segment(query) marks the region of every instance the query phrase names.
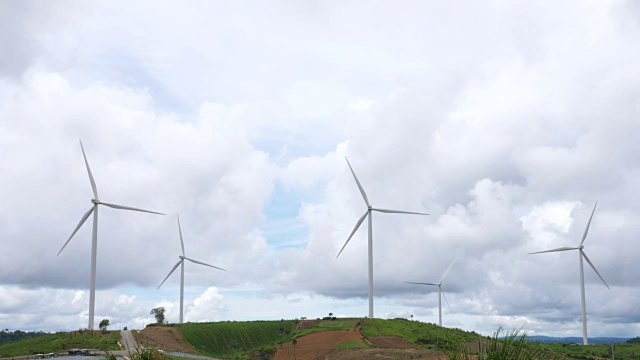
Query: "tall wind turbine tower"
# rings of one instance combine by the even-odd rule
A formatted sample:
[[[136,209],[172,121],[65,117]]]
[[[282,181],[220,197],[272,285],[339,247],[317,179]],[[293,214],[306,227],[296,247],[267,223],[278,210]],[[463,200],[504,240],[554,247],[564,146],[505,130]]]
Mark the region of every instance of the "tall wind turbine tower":
[[[373,248],[372,225],[372,212],[376,211],[384,213],[396,213],[422,215],[428,215],[430,214],[423,213],[375,208],[369,203],[368,198],[356,175],[346,157],[345,158],[357,185],[366,204],[367,209],[358,221],[336,258],[338,258],[352,237],[358,229],[366,217],[368,217],[368,276],[369,298],[369,318],[373,318],[374,314],[373,305]]]
[[[94,327],[95,292],[96,276],[97,241],[98,223],[98,206],[101,205],[117,209],[136,211],[164,215],[164,214],[152,211],[108,203],[103,202],[99,200],[96,184],[92,175],[81,140],[80,142],[81,148],[94,196],[94,197],[91,201],[93,205],[83,216],[78,224],[57,255],[61,255],[60,254],[72,238],[93,212],[92,248],[91,253],[91,278],[90,299],[89,318],[88,329],[93,331]]]
[[[444,293],[442,289],[442,284],[444,279],[451,268],[456,259],[454,259],[438,283],[431,283],[411,282],[407,282],[405,283],[411,284],[424,285],[437,286],[438,288],[439,311],[439,326],[442,327],[442,306],[441,299],[442,301],[442,296],[444,296],[450,311],[451,311],[451,309],[445,294]]]
[[[588,346],[587,327],[586,308],[585,293],[583,257],[610,291],[610,288],[597,270],[584,251],[584,247],[583,244],[587,236],[590,225],[598,203],[596,202],[593,209],[580,243],[579,247],[565,247],[530,253],[528,254],[537,254],[541,253],[565,251],[574,250],[578,250],[580,273],[581,297],[583,337],[583,344]]]
[[[186,257],[184,248],[184,244],[181,230],[179,216],[177,216],[182,251],[182,255],[178,257],[180,259],[175,265],[169,273],[158,287],[158,290],[177,268],[180,264],[181,268],[180,295],[180,312],[179,323],[182,324],[183,322],[183,311],[184,289],[184,260],[188,260],[194,263],[214,268],[220,270],[225,271],[227,270],[208,264],[192,259]]]

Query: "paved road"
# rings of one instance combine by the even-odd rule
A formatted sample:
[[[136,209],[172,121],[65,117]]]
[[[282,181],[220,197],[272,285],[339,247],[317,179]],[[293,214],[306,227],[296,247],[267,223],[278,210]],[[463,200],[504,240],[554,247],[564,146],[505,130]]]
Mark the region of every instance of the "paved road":
[[[129,330],[125,330],[121,331],[121,338],[122,345],[127,353],[132,352],[134,352],[137,347],[137,343]]]

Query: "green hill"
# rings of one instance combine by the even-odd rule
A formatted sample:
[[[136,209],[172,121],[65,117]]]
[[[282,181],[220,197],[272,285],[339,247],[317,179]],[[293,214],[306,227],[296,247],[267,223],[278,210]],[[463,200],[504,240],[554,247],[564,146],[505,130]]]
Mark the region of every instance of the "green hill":
[[[275,351],[275,346],[280,343],[284,343],[314,333],[326,331],[341,331],[354,329],[361,324],[361,333],[368,338],[380,336],[395,336],[400,337],[422,349],[438,349],[447,345],[477,341],[479,335],[471,332],[467,332],[457,329],[449,329],[430,324],[402,319],[385,320],[379,319],[370,320],[353,318],[342,318],[331,320],[309,320],[300,322],[296,320],[233,322],[188,323],[180,325],[172,325],[180,328],[183,336],[196,350],[205,355],[216,357],[234,356],[242,358],[248,356],[251,352],[268,353]]]
[[[273,347],[277,344],[288,340],[292,333],[297,322],[293,320],[282,320],[278,321],[221,322],[197,323],[187,323],[175,326],[180,327],[182,334],[193,347],[203,354],[216,357],[249,352],[265,347]]]
[[[390,320],[378,319],[365,320],[361,328],[361,332],[365,337],[386,336],[398,336],[410,343],[422,347],[426,345],[434,345],[438,348],[443,347],[447,344],[452,344],[465,343],[477,341],[480,335],[474,332],[468,332],[458,329],[454,329],[438,326],[434,324],[415,321],[410,321],[406,319],[399,318]]]
[[[62,333],[48,334],[33,338],[26,339],[0,344],[0,358],[41,353],[62,352],[72,348],[79,348],[109,350],[119,350],[117,342],[120,337],[120,331],[114,331],[104,335],[100,332],[92,332],[84,331],[82,332]]]

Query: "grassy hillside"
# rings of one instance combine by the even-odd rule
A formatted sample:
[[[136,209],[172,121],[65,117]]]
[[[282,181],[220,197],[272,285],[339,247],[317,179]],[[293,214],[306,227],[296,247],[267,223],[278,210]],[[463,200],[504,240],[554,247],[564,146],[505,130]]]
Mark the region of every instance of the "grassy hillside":
[[[312,320],[299,322],[291,320],[283,321],[223,322],[199,323],[189,323],[175,326],[179,326],[184,337],[200,353],[214,357],[235,356],[242,356],[260,349],[264,350],[275,345],[314,333],[326,331],[342,331],[354,329],[362,323],[361,331],[363,335],[370,338],[377,336],[395,336],[402,337],[408,342],[425,349],[433,349],[450,344],[465,343],[478,340],[479,335],[461,330],[441,328],[435,325],[401,319],[387,320],[376,319],[368,320],[353,318],[346,318],[333,320]],[[354,348],[353,344],[345,343],[340,348]]]
[[[48,334],[42,331],[26,332],[18,330],[12,332],[7,330],[0,330],[0,344],[31,338],[42,336]]]
[[[296,324],[295,320],[282,320],[279,321],[222,322],[198,323],[188,323],[180,325],[175,325],[180,327],[183,335],[191,345],[203,354],[215,357],[247,352],[258,349],[262,347],[274,346],[279,343],[288,340]]]
[[[120,331],[115,331],[104,335],[100,332],[88,333],[90,332],[76,333],[63,333],[49,334],[33,338],[0,344],[0,358],[41,353],[60,352],[73,348],[82,348],[108,350],[118,350],[117,340],[120,339]]]
[[[371,319],[364,322],[361,328],[361,332],[365,337],[384,336],[397,336],[401,337],[410,343],[418,345],[430,345],[443,346],[446,344],[454,344],[471,342],[478,340],[479,335],[472,332],[467,332],[457,329],[451,329],[438,326],[434,324],[411,321],[404,319],[394,319],[390,320],[376,319]]]

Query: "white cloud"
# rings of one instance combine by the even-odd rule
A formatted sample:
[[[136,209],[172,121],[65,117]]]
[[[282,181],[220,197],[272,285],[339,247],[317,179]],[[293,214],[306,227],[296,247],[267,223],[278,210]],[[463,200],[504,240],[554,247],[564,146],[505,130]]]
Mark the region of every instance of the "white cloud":
[[[190,304],[186,307],[185,316],[185,321],[218,321],[224,318],[227,310],[224,300],[224,296],[219,293],[218,288],[214,287],[210,287]]]
[[[170,319],[177,318],[177,276],[172,276],[158,293],[154,290],[181,253],[174,214],[180,213],[187,256],[225,268],[227,273],[200,266],[186,266],[189,320],[275,318],[329,313],[360,316],[366,314],[366,228],[360,228],[338,260],[334,258],[366,207],[343,158],[346,154],[374,206],[428,212],[428,217],[374,213],[374,248],[376,303],[381,317],[414,314],[421,320],[435,322],[435,290],[405,286],[404,281],[437,281],[454,257],[459,257],[447,278],[446,289],[453,311],[444,322],[490,334],[498,326],[519,327],[525,320],[533,333],[578,334],[577,259],[560,254],[526,256],[526,252],[573,245],[580,239],[594,201],[600,201],[584,248],[612,288],[610,294],[591,270],[587,270],[587,308],[594,335],[633,335],[640,323],[632,304],[637,296],[636,233],[640,229],[638,139],[640,133],[637,36],[640,31],[636,4],[599,2],[467,4],[454,8],[444,3],[365,4],[359,3],[194,3],[189,7],[140,1],[132,4],[71,2],[52,7],[26,2],[0,11],[8,30],[0,36],[10,58],[0,60],[0,168],[0,233],[4,255],[0,265],[0,319],[12,328],[73,329],[86,325],[90,226],[88,222],[58,257],[58,251],[90,204],[91,192],[78,143],[82,139],[102,200],[167,212],[167,217],[101,208],[98,249],[98,317],[109,317],[114,328],[151,322],[150,308],[165,305]],[[615,298],[616,308],[605,306]]]

